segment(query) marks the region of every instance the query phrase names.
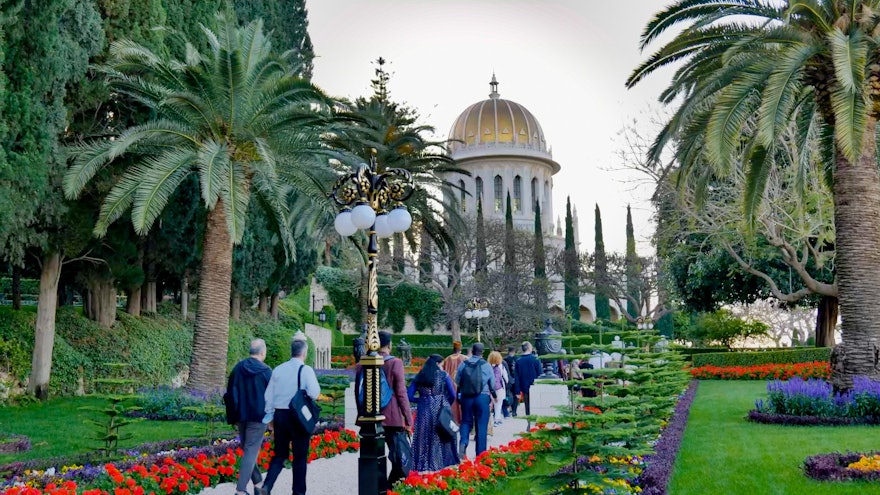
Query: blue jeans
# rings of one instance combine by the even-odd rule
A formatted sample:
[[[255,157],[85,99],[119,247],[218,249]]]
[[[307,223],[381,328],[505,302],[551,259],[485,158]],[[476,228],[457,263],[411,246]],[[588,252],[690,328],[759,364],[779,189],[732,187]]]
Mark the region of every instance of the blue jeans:
[[[468,443],[470,431],[473,427],[475,431],[476,455],[478,455],[487,449],[487,432],[490,413],[490,396],[487,394],[482,394],[472,397],[461,397],[461,405],[462,421],[460,433],[460,444],[466,447]]]

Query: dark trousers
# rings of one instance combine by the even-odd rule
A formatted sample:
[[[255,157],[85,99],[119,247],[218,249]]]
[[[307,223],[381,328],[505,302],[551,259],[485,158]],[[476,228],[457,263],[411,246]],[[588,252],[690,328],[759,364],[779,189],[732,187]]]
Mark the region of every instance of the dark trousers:
[[[236,488],[237,491],[242,492],[246,491],[247,484],[250,479],[255,486],[262,480],[262,476],[256,464],[257,457],[263,442],[266,425],[261,422],[242,422],[238,424],[239,436],[243,453],[239,463],[239,473]]]
[[[478,455],[487,449],[487,433],[490,411],[490,396],[487,394],[481,394],[477,396],[467,397],[461,397],[462,419],[460,434],[460,444],[466,447],[468,444],[469,435],[472,428],[475,430],[476,455]]]
[[[525,405],[525,411],[526,415],[530,415],[530,395],[529,391],[524,391],[523,394],[523,401]]]
[[[408,475],[400,461],[400,455],[396,452],[395,435],[404,434],[404,427],[383,426],[385,434],[385,439],[389,452],[388,460],[390,460],[391,468],[388,478],[388,487],[392,486],[398,481],[407,477]]]
[[[507,395],[507,400],[509,401],[511,413],[512,416],[517,416],[517,412],[519,403],[519,394],[514,392],[512,388]]]
[[[291,452],[293,456],[292,465],[292,495],[306,495],[306,484],[307,466],[309,451],[310,435],[293,425],[292,413],[286,409],[276,409],[274,415],[274,453],[263,486],[267,490],[271,492],[275,482]]]

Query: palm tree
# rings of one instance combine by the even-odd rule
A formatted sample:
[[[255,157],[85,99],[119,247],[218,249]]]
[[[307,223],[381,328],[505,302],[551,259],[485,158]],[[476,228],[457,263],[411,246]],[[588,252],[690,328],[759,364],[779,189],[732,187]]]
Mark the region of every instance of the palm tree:
[[[288,227],[286,196],[293,190],[310,186],[310,168],[321,162],[310,160],[319,145],[318,133],[329,105],[319,89],[295,75],[297,70],[284,57],[274,56],[260,20],[240,28],[233,12],[218,14],[216,31],[203,27],[210,51],[202,54],[190,43],[184,60],[156,53],[128,40],[113,43],[108,64],[101,68],[113,90],[146,106],[155,116],[146,123],[127,128],[114,137],[81,144],[74,149],[74,161],[64,180],[65,195],[74,199],[99,170],[121,156],[130,156],[129,165],[103,201],[94,233],[103,237],[109,225],[131,209],[133,227],[139,235],[147,234],[173,194],[189,174],[197,174],[207,215],[201,264],[201,281],[188,388],[210,392],[223,384],[226,366],[233,244],[241,240],[252,195],[263,204],[286,246],[295,246]]]
[[[714,174],[724,175],[734,157],[743,156],[749,171],[746,193],[746,213],[751,216],[763,196],[770,167],[776,165],[775,153],[792,121],[797,126],[796,145],[803,151],[807,140],[818,136],[821,143],[819,166],[824,168],[834,198],[836,241],[836,268],[843,325],[843,345],[837,350],[832,382],[840,389],[850,388],[853,375],[879,376],[880,314],[872,310],[880,298],[880,190],[876,151],[876,131],[880,97],[880,1],[800,0],[679,0],[654,16],[640,38],[643,49],[672,26],[687,23],[681,32],[657,51],[632,73],[626,84],[631,87],[647,75],[670,64],[680,64],[661,100],[666,103],[682,102],[653,144],[652,157],[656,161],[665,145],[675,142],[675,155],[684,179],[703,189]],[[804,151],[795,166],[815,166],[814,158]],[[746,124],[754,125],[755,132],[741,132]]]

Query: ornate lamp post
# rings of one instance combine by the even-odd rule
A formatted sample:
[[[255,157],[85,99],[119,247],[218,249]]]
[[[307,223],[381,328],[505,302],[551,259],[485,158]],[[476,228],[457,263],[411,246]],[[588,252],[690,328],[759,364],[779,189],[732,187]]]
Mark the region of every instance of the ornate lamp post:
[[[362,414],[358,418],[360,429],[360,455],[358,463],[359,495],[385,494],[387,490],[387,470],[384,431],[381,424],[385,417],[380,413],[380,374],[384,359],[377,354],[380,346],[377,325],[378,290],[377,277],[378,237],[386,237],[398,232],[406,231],[411,226],[412,218],[403,203],[412,195],[414,188],[412,176],[406,169],[389,169],[378,173],[374,152],[369,165],[361,163],[355,171],[339,178],[333,187],[330,196],[342,209],[335,219],[334,224],[336,231],[343,237],[353,235],[359,228],[368,231],[368,313],[366,326],[365,351],[359,361],[363,370],[365,395]]]
[[[477,297],[475,297],[466,303],[466,310],[464,314],[464,317],[469,320],[474,319],[476,322],[476,336],[477,342],[481,342],[480,325],[480,319],[487,318],[490,314],[488,308],[490,304],[488,299]]]

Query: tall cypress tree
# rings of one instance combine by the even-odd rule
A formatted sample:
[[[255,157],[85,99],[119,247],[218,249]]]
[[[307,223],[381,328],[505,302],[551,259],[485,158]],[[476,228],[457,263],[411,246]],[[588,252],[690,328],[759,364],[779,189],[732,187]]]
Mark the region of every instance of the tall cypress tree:
[[[475,277],[478,287],[479,292],[485,283],[487,278],[487,259],[484,222],[483,218],[481,198],[478,196],[477,204],[476,229]]]
[[[635,317],[640,315],[641,309],[641,299],[639,278],[641,273],[641,266],[636,251],[636,246],[630,205],[627,206],[626,229],[626,249],[625,266],[627,294],[627,313],[631,316]]]
[[[547,306],[546,287],[547,289],[546,270],[546,260],[543,237],[543,232],[541,220],[541,215],[540,204],[536,201],[534,228],[534,234],[533,257],[534,257],[535,299],[536,305],[539,311],[543,311]]]
[[[274,50],[279,53],[290,52],[294,67],[299,67],[298,74],[307,79],[311,79],[313,71],[313,60],[314,56],[313,47],[308,31],[307,9],[304,0],[234,0],[234,7],[237,15],[241,22],[245,24],[258,18],[262,18],[264,23],[264,30],[270,37]]]
[[[595,212],[595,266],[594,274],[595,294],[596,318],[603,320],[610,320],[611,317],[607,283],[607,260],[604,245],[600,209],[596,203]]]
[[[563,256],[564,301],[565,307],[565,311],[570,315],[573,320],[580,320],[579,297],[579,290],[577,253],[575,245],[573,223],[570,198],[568,196],[566,206],[565,229],[565,244]]]
[[[504,266],[504,271],[506,275],[512,275],[515,271],[515,243],[513,225],[510,193],[508,191],[506,199],[505,228],[505,236],[504,249],[505,253]]]

